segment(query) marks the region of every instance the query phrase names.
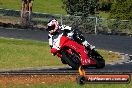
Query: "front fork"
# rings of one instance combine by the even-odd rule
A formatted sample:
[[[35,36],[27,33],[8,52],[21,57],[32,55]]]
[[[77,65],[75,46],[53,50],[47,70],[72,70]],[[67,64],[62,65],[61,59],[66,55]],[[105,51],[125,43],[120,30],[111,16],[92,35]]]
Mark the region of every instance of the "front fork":
[[[95,46],[93,46],[88,42],[87,41],[83,35],[81,35],[75,34],[74,37],[76,42],[80,43],[81,44],[86,47],[86,48],[91,50],[95,48]]]

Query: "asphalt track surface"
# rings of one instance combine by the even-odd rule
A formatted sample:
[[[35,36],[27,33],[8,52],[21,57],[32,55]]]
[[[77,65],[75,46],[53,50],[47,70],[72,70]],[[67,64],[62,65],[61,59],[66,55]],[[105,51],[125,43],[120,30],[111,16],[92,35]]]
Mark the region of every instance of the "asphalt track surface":
[[[89,34],[85,35],[86,38],[91,44],[96,46],[96,48],[104,49],[116,52],[132,55],[132,37],[128,36],[124,36],[108,35],[90,35]],[[47,41],[48,43],[47,36],[48,32],[39,30],[33,30],[29,29],[25,30],[21,29],[10,29],[0,28],[0,37],[12,38],[21,39],[37,40],[42,41]],[[105,68],[101,69],[90,68],[86,69],[86,72],[89,73],[132,73],[132,58],[128,56],[126,56],[125,59],[118,62],[113,63],[109,64],[106,64]],[[0,74],[75,74],[79,72],[68,67],[60,67],[48,68],[46,67],[38,69],[37,68],[31,69],[18,70],[0,71]]]
[[[40,69],[39,67],[39,69],[35,68],[31,69],[17,70],[1,71],[0,72],[1,75],[10,75],[8,74],[13,75],[37,75],[35,74],[40,75],[48,75],[46,74],[51,75],[71,75],[78,74],[78,71],[77,70],[73,70],[69,67],[58,67],[50,68],[47,67],[43,68]],[[115,74],[132,74],[132,61],[128,61],[128,62],[113,64],[108,64],[104,67],[106,68],[101,69],[89,68],[85,69],[86,73],[89,74],[99,74],[97,73],[106,74],[112,74],[110,73]]]

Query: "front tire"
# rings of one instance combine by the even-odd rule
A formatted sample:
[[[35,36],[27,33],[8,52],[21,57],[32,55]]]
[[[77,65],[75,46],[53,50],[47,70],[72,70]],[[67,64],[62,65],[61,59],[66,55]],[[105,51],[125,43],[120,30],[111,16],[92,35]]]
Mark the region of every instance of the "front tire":
[[[105,60],[103,58],[97,51],[93,50],[90,52],[90,55],[91,59],[95,60],[97,64],[96,63],[96,68],[104,68],[105,66]]]
[[[96,61],[97,65],[96,64],[96,68],[104,68],[105,66],[105,61],[103,60],[101,61]]]

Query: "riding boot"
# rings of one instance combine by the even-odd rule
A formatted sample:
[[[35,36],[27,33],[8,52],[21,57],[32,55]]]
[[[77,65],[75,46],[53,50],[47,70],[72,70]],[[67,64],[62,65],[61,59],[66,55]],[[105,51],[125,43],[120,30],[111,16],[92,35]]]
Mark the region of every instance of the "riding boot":
[[[95,46],[93,46],[90,44],[85,40],[84,42],[81,43],[86,47],[86,48],[91,50],[95,48]]]

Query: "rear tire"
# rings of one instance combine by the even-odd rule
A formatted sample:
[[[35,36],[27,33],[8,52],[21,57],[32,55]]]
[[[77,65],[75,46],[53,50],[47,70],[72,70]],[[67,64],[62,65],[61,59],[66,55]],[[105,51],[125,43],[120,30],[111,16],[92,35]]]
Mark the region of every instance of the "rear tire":
[[[64,50],[62,53],[62,57],[66,62],[68,65],[72,67],[72,69],[73,69],[77,70],[79,67],[81,63],[80,61],[80,57],[78,53],[77,53],[73,50],[72,49],[72,54],[70,54],[66,51],[68,50]]]

